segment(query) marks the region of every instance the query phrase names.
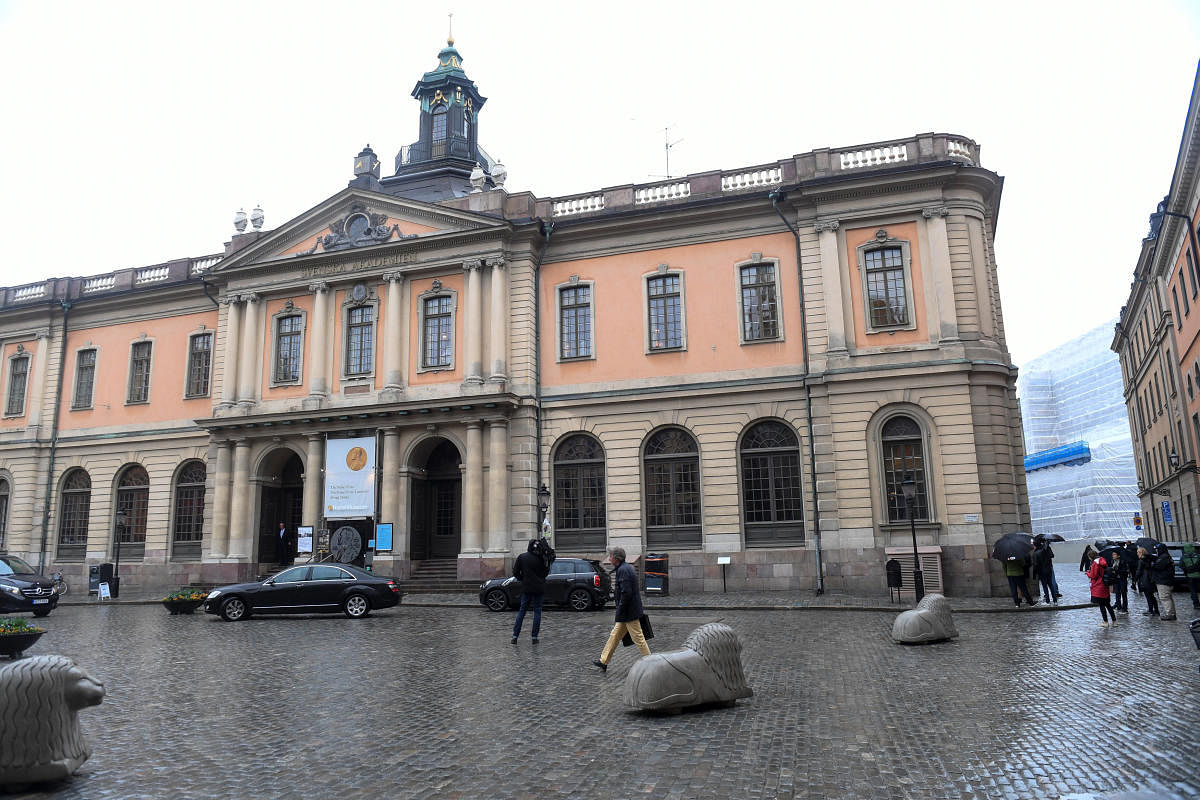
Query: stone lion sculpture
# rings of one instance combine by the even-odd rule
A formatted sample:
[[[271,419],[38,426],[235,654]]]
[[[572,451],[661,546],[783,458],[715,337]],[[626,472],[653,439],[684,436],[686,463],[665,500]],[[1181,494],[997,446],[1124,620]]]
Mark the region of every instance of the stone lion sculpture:
[[[686,707],[710,703],[721,703],[731,707],[740,698],[751,697],[753,693],[746,680],[741,659],[741,643],[731,627],[720,623],[708,623],[694,630],[685,640],[683,649],[649,655],[635,662],[624,683],[624,701],[626,706],[637,710],[676,711]]]
[[[924,597],[915,608],[901,613],[893,622],[892,637],[897,643],[908,644],[919,644],[943,641],[959,636],[953,622],[950,605],[944,596],[936,593]]]
[[[64,655],[39,655],[0,666],[0,757],[0,785],[29,784],[60,780],[69,776],[92,754],[79,725],[77,710],[100,704],[105,694],[104,685]]]

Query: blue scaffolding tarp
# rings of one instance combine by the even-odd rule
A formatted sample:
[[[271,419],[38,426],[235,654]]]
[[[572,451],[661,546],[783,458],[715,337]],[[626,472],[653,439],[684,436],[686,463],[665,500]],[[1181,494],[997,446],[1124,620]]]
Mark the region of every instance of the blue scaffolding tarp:
[[[1086,441],[1080,441],[1031,454],[1024,459],[1025,471],[1029,472],[1044,468],[1063,464],[1072,465],[1087,463],[1092,457],[1090,447]]]

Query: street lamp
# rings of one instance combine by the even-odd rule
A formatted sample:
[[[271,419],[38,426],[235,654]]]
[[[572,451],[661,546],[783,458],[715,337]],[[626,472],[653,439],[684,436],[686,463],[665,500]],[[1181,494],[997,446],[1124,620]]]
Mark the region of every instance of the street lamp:
[[[545,529],[549,504],[550,492],[545,483],[542,483],[537,490],[538,508],[541,518],[541,523],[539,532]]]
[[[914,512],[917,490],[916,483],[910,475],[901,483],[901,487],[906,507],[906,512],[910,522],[914,562],[914,588],[915,602],[919,603],[924,596],[923,573],[920,566],[915,529],[915,516]]]
[[[119,597],[119,588],[120,584],[119,571],[120,552],[122,537],[127,528],[128,522],[127,513],[123,510],[118,510],[116,514],[115,559],[114,571],[111,589],[111,594],[113,598]]]

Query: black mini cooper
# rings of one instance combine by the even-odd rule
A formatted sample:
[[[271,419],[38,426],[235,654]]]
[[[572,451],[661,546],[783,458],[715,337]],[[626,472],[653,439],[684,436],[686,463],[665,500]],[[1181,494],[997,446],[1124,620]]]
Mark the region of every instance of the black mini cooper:
[[[552,563],[550,572],[546,579],[544,603],[565,605],[576,611],[597,610],[602,609],[611,597],[611,578],[598,561],[580,558],[560,557]],[[501,611],[519,606],[522,593],[522,583],[514,577],[489,580],[481,585],[479,596],[481,604],[493,611]]]
[[[51,579],[36,572],[36,570],[21,558],[10,555],[0,555],[0,612],[31,612],[37,617],[47,616],[57,605],[59,597],[56,587]]]

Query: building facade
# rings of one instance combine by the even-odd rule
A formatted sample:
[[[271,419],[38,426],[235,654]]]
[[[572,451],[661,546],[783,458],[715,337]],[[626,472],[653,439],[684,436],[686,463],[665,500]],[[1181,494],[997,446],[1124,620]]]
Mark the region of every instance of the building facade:
[[[1200,224],[1200,183],[1196,165],[1200,154],[1200,103],[1200,71],[1193,90],[1169,193],[1151,216],[1150,233],[1142,243],[1129,296],[1115,328],[1111,349],[1120,356],[1126,405],[1132,434],[1139,496],[1145,530],[1154,537],[1170,541],[1197,540],[1197,522],[1200,517],[1200,483],[1197,476],[1197,454],[1200,441],[1200,249],[1197,245],[1197,228]]]
[[[915,534],[930,588],[954,594],[991,594],[1004,581],[987,555],[996,537],[1029,524],[1015,369],[1007,352],[993,247],[1002,179],[980,165],[978,144],[960,135],[936,134],[801,154],[772,163],[555,198],[505,190],[506,171],[479,147],[480,96],[451,41],[412,91],[420,106],[417,142],[399,152],[389,177],[369,146],[357,155],[348,187],[276,229],[264,230],[260,211],[235,218],[238,231],[220,254],[83,278],[60,278],[3,290],[0,312],[5,413],[0,421],[0,502],[4,502],[4,548],[81,579],[91,563],[119,559],[124,586],[157,587],[244,579],[275,558],[277,524],[356,533],[358,558],[382,522],[393,527],[370,554],[376,570],[406,578],[448,563],[462,580],[501,575],[540,527],[538,487],[546,486],[552,535],[559,552],[600,557],[608,546],[669,554],[672,586],[719,591],[723,555],[730,589],[884,591],[884,561],[911,555]],[[329,489],[345,465],[368,479],[371,514],[345,514]]]

